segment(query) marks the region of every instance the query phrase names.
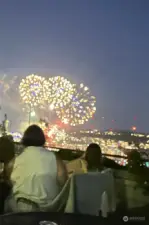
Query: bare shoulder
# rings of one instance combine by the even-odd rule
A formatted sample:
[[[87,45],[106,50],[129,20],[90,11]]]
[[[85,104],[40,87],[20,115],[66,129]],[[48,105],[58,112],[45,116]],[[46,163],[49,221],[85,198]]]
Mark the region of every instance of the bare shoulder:
[[[56,158],[57,166],[58,171],[61,172],[63,171],[64,173],[65,169],[67,172],[65,164],[58,154],[55,154]],[[60,170],[61,171],[59,171],[59,170]]]
[[[59,156],[58,154],[55,154],[56,158],[57,166],[57,179],[60,185],[63,186],[66,182],[68,178],[68,175],[67,170],[65,164]]]

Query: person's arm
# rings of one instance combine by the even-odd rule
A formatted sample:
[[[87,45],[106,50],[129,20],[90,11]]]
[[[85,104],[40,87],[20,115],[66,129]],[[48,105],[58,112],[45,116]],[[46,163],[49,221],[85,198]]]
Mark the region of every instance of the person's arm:
[[[8,181],[10,179],[12,171],[13,171],[13,167],[14,165],[15,159],[13,159],[8,163],[6,164],[4,169],[6,177],[7,179],[8,177]]]
[[[61,184],[59,185],[63,187],[65,184],[68,178],[68,175],[66,167],[64,163],[57,154],[56,156],[57,166],[57,178],[59,184]]]

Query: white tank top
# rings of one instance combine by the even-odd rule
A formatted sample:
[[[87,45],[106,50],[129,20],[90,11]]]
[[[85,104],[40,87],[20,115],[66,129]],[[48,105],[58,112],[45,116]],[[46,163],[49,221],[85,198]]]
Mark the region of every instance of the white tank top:
[[[56,196],[57,196],[60,190],[60,187],[58,186],[57,179],[57,166],[55,154],[41,147],[32,147],[32,146],[26,148],[23,153],[16,158],[13,171],[11,175],[11,180],[13,184],[13,195],[17,198],[26,198],[38,204],[41,208],[44,207],[48,207]]]

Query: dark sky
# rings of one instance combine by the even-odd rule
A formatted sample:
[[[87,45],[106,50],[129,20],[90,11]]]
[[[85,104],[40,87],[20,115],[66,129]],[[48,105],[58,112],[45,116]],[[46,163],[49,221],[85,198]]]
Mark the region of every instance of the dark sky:
[[[0,71],[10,76],[17,75],[22,76],[31,73],[60,75],[64,75],[72,81],[77,83],[82,82],[89,86],[92,93],[97,97],[97,111],[93,120],[88,124],[98,128],[113,128],[130,129],[131,125],[136,125],[139,131],[149,131],[149,29],[149,0],[0,0]],[[104,121],[101,117],[105,117]],[[111,120],[115,120],[114,124]]]

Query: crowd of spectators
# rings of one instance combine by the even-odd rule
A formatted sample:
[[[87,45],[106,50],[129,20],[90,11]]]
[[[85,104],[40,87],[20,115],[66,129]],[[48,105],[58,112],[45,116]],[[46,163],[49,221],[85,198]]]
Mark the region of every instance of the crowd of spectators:
[[[1,198],[0,212],[3,213],[23,211],[30,211],[35,210],[48,211],[53,201],[56,197],[61,191],[65,185],[68,179],[72,174],[70,171],[73,165],[73,173],[86,173],[89,171],[102,171],[102,156],[100,147],[96,144],[91,144],[87,149],[85,154],[80,158],[67,163],[64,163],[60,158],[56,152],[48,151],[45,147],[45,137],[43,132],[41,128],[36,125],[32,125],[25,130],[22,140],[22,144],[24,148],[23,152],[16,157],[15,154],[15,146],[13,140],[11,136],[4,136],[0,138],[0,164],[1,168],[0,175],[1,180],[0,181],[0,200]]]
[[[106,159],[102,157],[100,145],[93,143],[89,145],[83,155],[74,160],[68,161],[63,161],[59,153],[50,151],[46,149],[45,144],[46,142],[44,134],[41,128],[36,125],[30,125],[24,133],[21,143],[23,147],[22,153],[18,155],[15,154],[15,145],[11,136],[2,136],[0,139],[0,214],[15,212],[33,212],[37,211],[44,212],[64,210],[68,199],[68,193],[70,190],[71,185],[66,184],[70,184],[72,179],[75,174],[104,174],[107,169],[109,161],[106,166]],[[109,181],[104,181],[107,191],[113,188],[109,185]],[[116,195],[112,189],[113,196]],[[94,195],[90,192],[90,196]],[[109,175],[108,179],[111,179]],[[86,184],[89,186],[92,184]]]

